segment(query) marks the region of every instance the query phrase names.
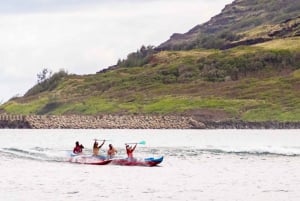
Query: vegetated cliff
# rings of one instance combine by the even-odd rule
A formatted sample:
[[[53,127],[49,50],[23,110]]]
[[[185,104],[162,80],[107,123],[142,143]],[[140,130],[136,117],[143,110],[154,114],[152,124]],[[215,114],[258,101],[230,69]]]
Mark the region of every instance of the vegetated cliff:
[[[265,122],[300,122],[300,48],[299,25],[299,2],[290,0],[265,1],[261,0],[246,1],[242,0],[236,0],[231,5],[227,5],[220,14],[214,17],[207,23],[197,26],[186,34],[172,36],[170,40],[156,48],[148,46],[128,55],[127,59],[118,61],[117,65],[113,66],[95,74],[82,76],[69,74],[63,71],[56,73],[36,85],[22,97],[16,97],[0,106],[0,112],[9,114],[70,115],[152,115],[191,116],[198,122],[238,121]]]

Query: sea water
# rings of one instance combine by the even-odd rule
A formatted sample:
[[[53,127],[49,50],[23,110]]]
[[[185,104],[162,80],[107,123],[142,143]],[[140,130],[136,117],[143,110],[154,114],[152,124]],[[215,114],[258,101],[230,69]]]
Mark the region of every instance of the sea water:
[[[300,130],[0,130],[0,199],[7,201],[51,201],[82,200],[86,201],[109,200],[138,201],[142,200],[163,201],[255,201],[300,201]],[[85,146],[84,152],[88,154],[92,152],[92,146],[94,138],[107,140],[101,151],[105,154],[109,144],[113,144],[118,150],[118,157],[125,157],[125,143],[145,141],[146,145],[138,145],[134,153],[138,158],[164,156],[164,160],[158,167],[135,167],[106,165],[102,166],[75,164],[68,162],[69,154],[77,140]]]

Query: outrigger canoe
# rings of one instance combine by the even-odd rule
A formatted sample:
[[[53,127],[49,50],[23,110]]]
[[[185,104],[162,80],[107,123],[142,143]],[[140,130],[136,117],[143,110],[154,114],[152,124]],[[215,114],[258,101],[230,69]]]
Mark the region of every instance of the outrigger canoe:
[[[104,165],[109,164],[113,165],[130,166],[146,166],[150,167],[155,166],[159,164],[163,161],[163,156],[155,158],[154,157],[142,158],[115,158],[109,159],[102,155],[96,156],[89,155],[83,154],[76,154],[72,153],[70,153],[71,158],[70,156],[69,162],[74,163],[84,164],[97,165]]]
[[[103,157],[100,157],[88,155],[84,155],[78,154],[79,155],[73,154],[72,154],[69,160],[69,162],[74,163],[84,164],[95,165],[104,165],[108,164],[113,160],[109,159],[103,159]]]
[[[151,157],[149,158],[140,159],[132,158],[134,159],[128,158],[120,158],[112,159],[111,163],[109,164],[114,165],[131,166],[146,166],[150,167],[155,166],[159,164],[163,161],[163,156],[162,156],[158,158]]]

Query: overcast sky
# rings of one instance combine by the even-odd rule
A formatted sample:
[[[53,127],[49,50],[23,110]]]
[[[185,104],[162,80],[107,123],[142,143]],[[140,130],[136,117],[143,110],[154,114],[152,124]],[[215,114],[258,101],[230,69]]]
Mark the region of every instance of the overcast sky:
[[[184,33],[198,24],[202,24],[221,11],[225,5],[230,3],[234,0],[106,0],[0,0],[0,103],[3,103],[13,96],[22,95],[37,82],[37,74],[45,67],[55,72],[61,69],[66,69],[69,73],[82,74],[91,74],[116,63],[119,58],[124,60],[128,53],[135,51],[143,45],[152,45],[157,46],[168,39],[174,33]]]

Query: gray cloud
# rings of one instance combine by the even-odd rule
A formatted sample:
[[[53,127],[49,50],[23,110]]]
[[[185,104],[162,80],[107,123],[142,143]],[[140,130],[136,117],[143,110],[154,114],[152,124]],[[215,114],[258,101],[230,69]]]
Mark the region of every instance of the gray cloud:
[[[71,9],[77,8],[83,6],[89,6],[94,5],[105,2],[106,1],[92,0],[11,0],[7,1],[5,0],[1,0],[0,3],[0,12],[3,13],[25,13],[36,12],[53,11]]]

